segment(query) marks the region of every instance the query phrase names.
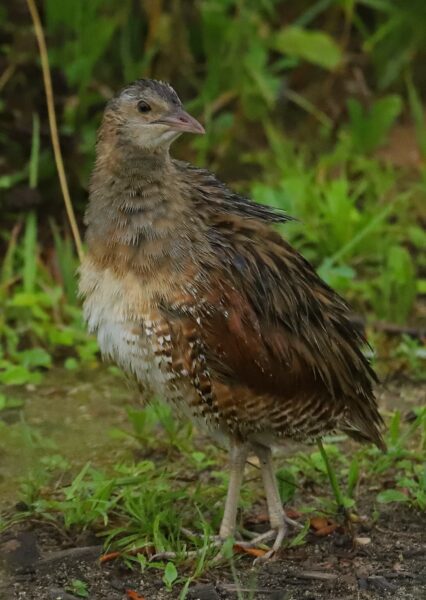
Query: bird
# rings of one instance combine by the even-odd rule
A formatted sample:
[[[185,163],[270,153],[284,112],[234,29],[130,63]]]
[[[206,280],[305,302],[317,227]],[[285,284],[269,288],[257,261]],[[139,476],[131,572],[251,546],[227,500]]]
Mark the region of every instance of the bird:
[[[96,334],[102,357],[114,362],[136,382],[147,401],[156,396],[171,405],[177,415],[187,416],[229,450],[229,482],[219,536],[222,541],[235,535],[238,505],[247,457],[255,454],[258,459],[268,508],[272,545],[268,557],[277,552],[289,530],[273,469],[272,449],[282,446],[291,448],[301,442],[313,442],[338,430],[360,442],[373,443],[384,451],[383,424],[373,392],[377,377],[363,351],[367,340],[351,320],[350,309],[344,300],[319,277],[309,262],[281,236],[276,226],[291,220],[285,211],[258,203],[232,190],[209,171],[172,158],[169,147],[182,133],[205,134],[203,126],[186,111],[175,90],[166,82],[142,78],[127,85],[107,103],[97,137],[95,163],[89,186],[89,200],[85,215],[87,252],[79,270],[79,291],[83,301],[83,312],[89,331]]]

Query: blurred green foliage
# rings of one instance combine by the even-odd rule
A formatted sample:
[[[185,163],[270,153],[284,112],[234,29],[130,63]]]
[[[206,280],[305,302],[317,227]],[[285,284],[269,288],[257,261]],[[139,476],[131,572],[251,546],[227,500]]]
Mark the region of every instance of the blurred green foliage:
[[[422,0],[325,0],[292,2],[288,0],[108,0],[39,0],[47,40],[64,156],[74,201],[81,222],[93,158],[96,133],[105,101],[126,82],[143,76],[170,80],[191,111],[205,123],[207,134],[199,139],[182,139],[175,154],[212,169],[234,187],[260,201],[283,207],[300,222],[283,227],[283,234],[318,267],[321,275],[354,303],[355,309],[394,323],[418,322],[421,312],[417,299],[426,289],[426,282],[420,275],[426,242],[424,229],[426,130],[423,101],[426,49],[426,3]],[[85,335],[76,297],[75,274],[77,264],[64,213],[51,151],[42,80],[32,26],[23,1],[0,7],[0,209],[3,215],[0,237],[2,251],[0,290],[0,383],[38,382],[40,369],[49,368],[53,355],[71,369],[95,357],[96,347]]]

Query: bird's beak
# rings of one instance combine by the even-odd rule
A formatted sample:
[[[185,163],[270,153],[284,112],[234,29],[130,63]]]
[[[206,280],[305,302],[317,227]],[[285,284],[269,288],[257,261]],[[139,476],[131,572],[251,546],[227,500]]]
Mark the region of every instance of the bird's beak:
[[[205,134],[205,129],[197,120],[184,110],[180,108],[153,122],[155,123],[167,125],[170,129],[181,132],[188,132],[198,134]]]

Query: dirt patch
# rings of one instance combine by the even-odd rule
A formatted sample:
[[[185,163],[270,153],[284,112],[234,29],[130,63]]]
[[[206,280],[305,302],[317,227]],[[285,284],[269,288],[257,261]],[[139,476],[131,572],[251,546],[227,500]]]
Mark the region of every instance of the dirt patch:
[[[384,598],[419,599],[426,598],[426,543],[424,535],[426,528],[426,515],[417,513],[406,508],[388,506],[375,525],[358,528],[357,535],[372,539],[368,545],[355,547],[348,536],[336,533],[324,539],[310,537],[304,546],[283,550],[277,560],[253,566],[251,557],[239,557],[236,563],[238,579],[234,578],[228,565],[220,566],[203,576],[190,590],[188,598],[206,600],[238,598],[238,592],[246,599],[271,600],[380,599]],[[100,565],[101,546],[94,544],[89,537],[82,546],[71,546],[63,539],[58,531],[46,525],[37,524],[8,531],[0,537],[1,554],[3,561],[0,598],[6,600],[70,600],[75,597],[68,589],[73,579],[86,582],[90,600],[123,600],[133,597],[125,592],[130,589],[146,600],[160,600],[179,597],[180,588],[176,585],[171,592],[167,591],[162,581],[160,573],[150,568],[143,573],[128,570],[121,561]]]

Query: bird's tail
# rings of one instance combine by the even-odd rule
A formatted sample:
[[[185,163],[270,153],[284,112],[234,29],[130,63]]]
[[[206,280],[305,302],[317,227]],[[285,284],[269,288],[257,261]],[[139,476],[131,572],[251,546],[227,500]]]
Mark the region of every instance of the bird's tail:
[[[341,426],[342,431],[358,442],[367,443],[374,443],[381,451],[386,452],[387,448],[383,438],[382,432],[384,428],[384,422],[375,404],[371,403],[366,404],[365,398],[363,402],[360,398],[360,402],[350,407],[350,411],[346,416]]]

